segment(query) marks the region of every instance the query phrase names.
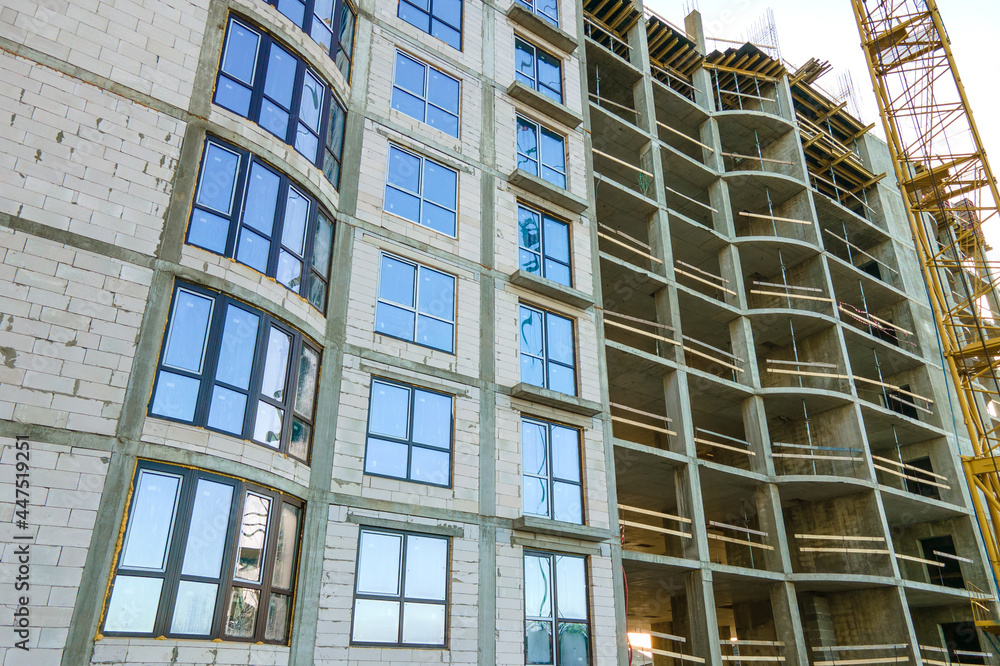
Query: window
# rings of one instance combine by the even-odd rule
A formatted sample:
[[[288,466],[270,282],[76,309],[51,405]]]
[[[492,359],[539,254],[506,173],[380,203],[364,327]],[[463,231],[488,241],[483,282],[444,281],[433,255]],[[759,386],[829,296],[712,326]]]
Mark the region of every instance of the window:
[[[261,312],[233,299],[189,284],[179,283],[175,288],[149,411],[151,415],[192,424],[246,439],[308,462],[321,353],[299,333]]]
[[[423,63],[401,52],[397,52],[392,97],[392,108],[455,137],[459,136],[459,111],[460,85],[459,81],[430,66]]]
[[[546,664],[556,666],[584,666],[590,664],[590,631],[588,619],[588,599],[585,558],[559,554],[524,551],[525,600],[525,664]]]
[[[334,227],[331,217],[320,210],[316,202],[286,176],[270,167],[251,154],[210,137],[205,143],[204,153],[187,236],[187,243],[232,258],[274,279],[307,300],[320,311],[325,311],[328,288]]]
[[[450,353],[454,352],[455,277],[390,255],[382,255],[381,269],[375,328],[378,333],[401,339]]]
[[[536,90],[557,102],[562,104],[561,65],[560,59],[516,37],[515,39],[516,79],[531,88]]]
[[[330,138],[331,115],[343,114],[342,106],[331,104],[331,92],[314,71],[263,32],[254,29],[234,18],[230,18],[220,63],[214,99],[215,103],[256,123],[290,145],[317,166],[324,167],[325,156],[320,137]],[[342,147],[330,148],[338,154]],[[342,140],[342,128],[338,136]]]
[[[453,397],[442,393],[380,379],[372,379],[365,464],[365,474],[384,476],[433,485],[450,486]]]
[[[140,461],[133,482],[125,533],[104,615],[104,635],[209,639],[286,644],[288,640],[304,505],[297,499],[246,482],[193,469]]]
[[[337,99],[333,96],[331,106],[331,113],[324,145],[324,153],[323,170],[326,177],[335,187],[339,188],[345,136],[346,112]]]
[[[566,162],[564,138],[546,128],[518,115],[517,120],[517,167],[562,188],[566,188]]]
[[[462,50],[462,0],[399,0],[398,16],[405,21],[425,32],[440,39],[456,49]]]
[[[385,203],[385,210],[411,221],[453,237],[456,235],[457,206],[457,172],[436,162],[390,145]]]
[[[347,0],[266,0],[310,36],[329,53],[346,79],[350,81],[350,73],[353,47],[356,12]]]
[[[356,571],[354,607],[352,621],[352,644],[370,644],[403,646],[444,647],[446,634],[449,546],[448,538],[414,533],[389,531],[361,528],[360,533]]]
[[[536,274],[566,286],[571,286],[569,224],[534,209],[519,204],[518,214],[519,267],[526,272]]]
[[[551,23],[558,26],[558,5],[557,0],[519,0],[522,4],[534,13],[549,21]]]
[[[569,427],[532,419],[522,419],[522,443],[523,513],[578,524],[583,524],[579,430]]]
[[[576,385],[574,355],[574,339],[573,324],[571,320],[537,308],[520,305],[520,349],[521,381],[533,385],[542,387],[572,395],[576,395]]]

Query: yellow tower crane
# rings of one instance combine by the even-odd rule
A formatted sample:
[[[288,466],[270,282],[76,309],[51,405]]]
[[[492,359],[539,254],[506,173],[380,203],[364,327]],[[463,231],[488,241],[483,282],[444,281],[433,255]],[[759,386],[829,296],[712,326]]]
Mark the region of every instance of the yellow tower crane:
[[[1000,223],[998,190],[952,54],[951,44],[935,0],[851,0],[894,165],[895,174],[901,189],[939,332],[945,363],[956,389],[963,419],[972,443],[972,454],[961,457],[994,579],[1000,580],[1000,411],[1000,320],[1000,309],[996,289],[996,262],[989,261],[982,226]],[[980,590],[973,589],[973,611],[977,626],[992,633],[1000,633],[995,602]]]

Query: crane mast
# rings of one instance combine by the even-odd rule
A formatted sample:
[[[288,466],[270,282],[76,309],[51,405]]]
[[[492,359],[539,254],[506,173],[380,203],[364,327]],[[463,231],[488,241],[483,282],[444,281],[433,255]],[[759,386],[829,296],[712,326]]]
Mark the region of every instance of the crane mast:
[[[1000,303],[997,296],[996,264],[987,257],[989,249],[982,232],[983,225],[1000,223],[1000,196],[954,58],[936,0],[851,0],[898,183],[902,193],[940,337],[945,366],[956,389],[962,417],[972,444],[971,455],[961,456],[994,580],[1000,579],[1000,397],[997,365],[1000,360]],[[973,610],[977,626],[993,633],[1000,633],[994,604],[985,604],[973,594]]]

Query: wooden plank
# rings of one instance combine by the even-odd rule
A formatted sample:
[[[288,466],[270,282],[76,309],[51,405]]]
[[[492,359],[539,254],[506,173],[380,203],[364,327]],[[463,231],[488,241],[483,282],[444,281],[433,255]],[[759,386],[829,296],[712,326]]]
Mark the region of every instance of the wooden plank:
[[[882,549],[870,549],[858,548],[836,547],[800,547],[798,551],[803,552],[832,553],[851,554],[859,554],[863,553],[868,554],[891,554],[890,550]]]
[[[863,645],[837,646],[824,646],[812,647],[813,651],[861,651],[884,650],[901,650],[910,646],[907,642],[902,644],[885,644]]]
[[[741,211],[740,215],[747,217],[794,223],[804,225],[812,226],[813,222],[804,220],[767,215],[751,213],[746,211]]]
[[[859,457],[833,455],[807,454],[775,453],[772,452],[772,458],[779,458],[811,459],[833,461],[860,461]]]
[[[603,102],[604,103],[610,104],[628,112],[638,115],[638,111],[634,109],[618,103],[606,98],[600,96],[594,93],[589,93],[589,97],[597,99],[599,103]]]
[[[712,361],[737,372],[744,373],[744,369],[703,352],[692,348],[686,345],[681,345],[684,351]],[[685,338],[690,339],[686,335]]]
[[[878,657],[880,658],[861,659],[845,660],[841,659],[837,659],[829,661],[818,661],[814,662],[813,666],[855,666],[892,663],[909,663],[909,657]]]
[[[642,323],[657,328],[673,332],[677,329],[660,323],[639,318],[615,312],[611,310],[603,310],[605,316],[610,316],[638,323]]]
[[[691,519],[680,516],[658,512],[628,505],[618,504],[618,508],[628,511],[635,512],[676,521],[689,524],[693,523]]]
[[[700,277],[696,276],[681,269],[675,267],[675,272],[697,281],[705,284],[713,288],[718,289],[734,296],[738,295],[736,292],[725,287],[720,286]]]
[[[609,406],[619,409],[642,415],[661,420],[669,423],[673,420],[666,416],[644,411],[614,402],[609,402]]]
[[[711,152],[715,151],[709,146],[699,141],[680,131],[670,127],[662,122],[658,121],[655,124],[677,135],[686,139]]]
[[[615,157],[602,151],[596,149],[592,149],[592,152],[605,158],[643,174],[653,178],[655,177],[653,173],[649,172],[628,162]]]
[[[663,261],[639,249],[633,247],[601,231],[597,231],[598,235],[608,241],[659,264],[663,264]]]
[[[652,631],[645,630],[641,630],[637,633],[644,633],[649,635],[653,637],[661,638],[667,640],[683,643],[687,643],[687,638],[680,636],[664,633]]]
[[[715,447],[746,454],[755,457],[756,453],[752,451],[742,449],[695,437],[694,440],[695,442]]]
[[[885,388],[891,389],[896,392],[919,399],[930,404],[934,404],[934,401],[928,398],[901,388],[892,384],[882,382],[877,380],[869,379],[865,377],[855,376],[856,380],[871,384],[878,385]]]
[[[833,540],[867,542],[885,542],[884,537],[864,536],[840,535],[827,535],[805,534],[794,534],[794,538],[812,540]]]
[[[713,279],[721,282],[725,284],[729,284],[728,280],[720,276],[716,275],[712,273],[699,268],[681,260],[676,260],[675,263],[684,266],[702,274]]]
[[[734,437],[729,436],[697,426],[694,431],[711,435],[750,447],[751,445],[748,441]]]
[[[914,466],[882,457],[874,454],[872,454],[872,458],[887,463],[895,465],[895,466],[911,470],[917,471],[935,478],[947,481],[949,479],[942,475]]]
[[[834,300],[826,297],[819,297],[796,294],[775,292],[751,289],[749,293],[753,294],[774,296],[784,298],[796,298],[806,300],[819,301],[823,302],[834,303]]]
[[[784,370],[777,368],[766,368],[766,373],[799,376],[804,376],[824,378],[843,379],[850,379],[849,376],[840,374],[815,372],[792,370]]]
[[[676,437],[677,433],[668,429],[643,423],[629,419],[612,415],[611,421],[639,427],[652,431]]]
[[[785,657],[781,656],[758,656],[736,655],[722,655],[721,658],[724,661],[755,662],[776,663],[781,663],[786,661]]]
[[[899,559],[905,559],[903,560],[913,561],[929,565],[940,567],[944,567],[945,565],[939,562],[918,557],[898,553],[894,553],[894,556]]]
[[[771,546],[766,544],[760,544],[747,540],[724,536],[711,533],[707,533],[706,536],[710,539],[747,546],[754,547],[766,550],[772,551],[775,549]]]
[[[705,204],[695,199],[666,186],[663,186],[666,190],[674,194],[700,206],[714,213],[718,214],[718,210],[707,204]]]
[[[619,519],[619,525],[647,530],[690,539],[692,538],[691,534],[684,532],[667,528],[640,523],[623,519]]]
[[[941,557],[971,564],[975,564],[974,560],[956,555],[934,550],[932,553],[937,556]]]
[[[823,293],[823,289],[819,288],[809,287],[796,285],[792,285],[785,283],[776,283],[754,280],[752,284],[757,286],[774,287],[781,288],[787,290],[792,290],[807,291],[815,293]]]
[[[738,531],[765,537],[769,536],[767,532],[761,531],[739,526],[724,523],[716,521],[709,521],[707,524],[725,529],[732,529]]]
[[[785,643],[781,641],[744,640],[742,639],[734,640],[724,640],[720,641],[720,645],[737,645],[760,646],[780,647],[784,647]]]
[[[681,347],[681,343],[670,338],[646,331],[612,321],[605,320],[604,324],[632,332],[665,342]]]
[[[944,489],[948,489],[952,488],[948,485],[919,478],[873,463],[873,467],[878,470],[885,472],[889,474],[923,484]]]
[[[655,655],[665,656],[684,661],[689,661],[697,663],[705,663],[705,659],[693,656],[659,649],[633,646],[633,649],[645,652],[650,652]]]
[[[737,158],[747,159],[757,161],[790,165],[794,165],[794,162],[769,158],[758,157],[758,156],[745,155],[734,153],[722,152],[721,155]]]
[[[766,359],[766,362],[780,365],[784,365],[807,366],[835,369],[839,367],[835,364],[820,362],[811,362],[793,361],[777,359]]]
[[[653,249],[650,245],[626,233],[599,222],[598,223],[598,227],[627,239],[639,246],[651,252]]]

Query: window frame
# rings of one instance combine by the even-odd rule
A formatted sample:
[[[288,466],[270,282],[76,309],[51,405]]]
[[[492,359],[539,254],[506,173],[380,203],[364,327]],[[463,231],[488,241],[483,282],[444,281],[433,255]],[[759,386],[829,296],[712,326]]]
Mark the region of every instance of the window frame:
[[[366,433],[365,456],[363,462],[363,475],[452,489],[454,470],[455,430],[455,395],[437,390],[429,389],[419,385],[372,375],[369,387],[368,416],[366,423]],[[444,484],[412,479],[413,447],[441,452],[445,450],[413,441],[413,422],[415,417],[416,391],[421,391],[447,397],[451,404],[449,415],[448,478]],[[373,412],[372,407],[376,382],[408,390],[409,416],[407,423],[407,437],[403,439],[381,434],[372,434],[371,429]],[[402,477],[367,471],[369,450],[368,441],[372,437],[407,446],[407,456],[406,475]]]
[[[353,61],[354,32],[357,13],[350,0],[333,0],[333,25],[327,25],[315,13],[316,0],[299,0],[303,8],[303,16],[301,26],[295,19],[281,11],[278,0],[262,0],[273,7],[322,48],[322,44],[312,37],[313,22],[319,19],[331,33],[331,42],[329,47],[324,49],[348,82],[350,82],[351,68]],[[345,6],[354,16],[354,24],[352,22],[351,53],[347,58],[348,65],[345,73],[337,61],[342,46],[340,35],[343,26],[342,19],[342,13]]]
[[[274,280],[307,302],[321,314],[325,314],[329,299],[329,288],[333,249],[336,234],[337,220],[322,207],[316,198],[289,176],[252,152],[240,148],[209,134],[205,137],[184,240],[185,244],[228,258]],[[261,272],[236,257],[239,239],[247,225],[244,220],[249,191],[250,174],[254,164],[258,164],[279,178],[266,270]],[[238,162],[228,216],[198,201],[208,173],[206,166],[210,145],[237,156]],[[308,202],[303,243],[304,250],[301,256],[295,255],[293,249],[283,247],[282,239],[286,218],[288,195],[291,188]],[[195,215],[199,210],[228,221],[227,235],[223,253],[192,241]],[[326,260],[328,270],[325,276],[315,269],[315,245],[320,216],[330,223],[332,231],[329,255]],[[301,262],[300,283],[298,291],[279,281],[277,275],[280,255],[283,249]],[[313,280],[318,280],[324,287],[322,303],[318,304],[310,299]],[[250,226],[254,234],[263,235]]]
[[[426,348],[452,355],[457,355],[457,309],[459,280],[457,276],[398,255],[387,252],[381,251],[379,255],[379,268],[376,292],[376,307],[374,325],[375,333],[391,338],[400,340]],[[454,319],[449,321],[435,315],[423,312],[419,309],[420,279],[422,269],[452,278],[454,284],[452,308],[451,312]],[[398,262],[414,267],[413,299],[414,305],[410,306],[383,298],[381,294],[384,261],[386,257]],[[410,311],[414,314],[414,334],[412,340],[378,330],[378,306],[381,302],[389,306]],[[450,350],[422,343],[417,340],[419,316],[426,316],[438,321],[450,324],[452,329],[451,346]]]
[[[562,60],[557,56],[539,47],[527,40],[515,34],[515,80],[529,87],[548,98],[560,104],[564,104]],[[539,53],[543,54],[557,63],[559,78],[559,90],[557,91],[542,83],[539,74]],[[522,78],[529,78],[516,66],[518,50],[527,53],[529,52],[520,48],[522,44],[529,49],[532,62],[532,76],[529,80],[530,84],[524,82]],[[547,91],[555,93],[559,96],[554,99]]]
[[[516,167],[529,173],[531,172],[521,166],[522,162],[522,156],[527,160],[535,163],[537,171],[533,175],[558,188],[568,190],[569,181],[568,176],[567,137],[529,118],[521,113],[516,113],[516,120],[515,143]],[[543,150],[542,137],[543,132],[558,138],[562,146],[562,158],[564,171],[560,171],[546,163]],[[539,156],[533,158],[521,152],[517,137],[522,123],[533,128],[535,140]],[[563,176],[564,183],[560,184],[551,180],[544,175],[544,167]]]
[[[556,12],[556,16],[554,19],[546,13],[540,10],[540,9],[537,5],[537,0],[519,0],[520,3],[527,8],[530,12],[543,18],[551,24],[557,27],[559,26],[558,5],[558,0],[555,1]]]
[[[306,505],[303,500],[247,480],[197,468],[177,466],[141,458],[135,466],[123,518],[123,539],[116,552],[102,606],[100,626],[104,636],[152,638],[164,636],[172,639],[289,645],[292,637],[294,601],[297,588]],[[136,567],[123,567],[127,538],[133,527],[132,519],[137,505],[135,492],[144,472],[175,477],[179,480],[167,542],[164,548],[164,564],[162,572]],[[217,578],[182,573],[198,486],[200,480],[230,487],[232,491],[220,564],[220,572]],[[162,581],[152,629],[149,633],[113,631],[105,628],[116,581],[119,575],[127,577],[157,578]],[[249,492],[270,499],[261,569],[260,583],[236,582],[235,571],[239,546],[240,528]],[[172,633],[171,628],[180,584],[184,581],[217,584],[216,597],[210,631],[206,634]],[[282,509],[289,504],[299,511],[294,556],[291,567],[291,584],[288,589],[273,586],[274,567]],[[225,634],[228,604],[235,587],[250,587],[259,591],[257,613],[253,635],[246,639]],[[267,610],[272,592],[288,598],[284,640],[267,639]]]
[[[517,203],[518,207],[518,269],[552,281],[572,289],[574,283],[573,266],[573,241],[572,224],[568,221],[546,212],[539,208],[534,207],[519,200]],[[545,223],[547,219],[566,227],[568,255],[567,261],[547,255],[546,242]],[[538,229],[539,243],[539,251],[537,252],[528,248],[523,245],[520,224],[520,212],[521,208],[539,217],[540,224]],[[563,266],[567,269],[570,283],[566,284],[547,276],[547,261],[551,261]],[[535,273],[524,268],[519,255],[523,251],[538,257],[539,261],[539,270]]]
[[[406,23],[454,48],[461,52],[464,46],[464,35],[463,26],[465,17],[464,12],[465,0],[459,0],[460,8],[459,25],[456,26],[436,16],[434,12],[434,5],[436,0],[428,0],[428,9],[425,10],[406,0],[398,0],[397,7],[397,17]],[[421,27],[411,22],[402,15],[402,6],[404,2],[409,6],[411,11],[415,11],[423,14],[428,17],[428,25],[431,31],[426,31]],[[458,38],[459,44],[457,47],[447,41],[436,36],[433,31],[434,27],[434,21],[438,21],[458,33]]]
[[[319,381],[323,360],[322,347],[293,327],[262,311],[222,292],[214,291],[186,281],[176,280],[172,292],[147,410],[147,416],[206,429],[245,441],[309,465],[316,426]],[[173,331],[178,295],[183,291],[213,301],[204,338],[200,373],[165,364],[165,358]],[[253,358],[246,389],[217,378],[228,306],[233,306],[258,318]],[[163,372],[196,380],[199,384],[191,421],[153,411]],[[261,393],[271,328],[289,336],[290,340],[282,394],[287,400],[283,403]],[[246,396],[242,426],[239,435],[208,424],[213,393],[216,386]],[[254,429],[260,401],[284,411],[279,446],[273,447],[254,439]],[[316,382],[313,390],[311,416],[303,415],[295,409],[304,348],[309,349],[316,357]],[[305,459],[289,451],[295,419],[302,421],[310,430]]]
[[[390,142],[388,145],[385,176],[385,189],[383,193],[383,209],[386,213],[407,221],[444,236],[453,239],[458,239],[458,218],[460,179],[460,174],[458,170],[421,154],[405,148],[397,144]],[[455,174],[455,198],[454,209],[450,209],[435,202],[426,199],[424,186],[426,167],[428,162]],[[419,160],[418,192],[406,189],[401,185],[390,182],[391,170],[391,163],[393,150],[397,150]],[[404,194],[416,197],[419,201],[418,220],[413,220],[400,214],[385,209],[384,204],[388,198],[386,192],[390,187]],[[427,203],[437,206],[454,214],[455,222],[455,233],[449,234],[427,225],[420,221],[423,217],[424,207]]]
[[[392,90],[390,97],[390,107],[400,113],[419,122],[456,139],[460,137],[461,127],[462,81],[407,52],[397,48],[395,58],[393,62]],[[458,95],[456,101],[456,112],[454,113],[430,101],[430,83],[432,70],[441,76],[454,81],[458,88]],[[397,82],[399,58],[403,57],[424,68],[424,98],[420,97],[411,91],[401,87]],[[397,90],[402,92],[422,101],[424,107],[423,118],[417,118],[393,106]],[[455,118],[456,124],[456,134],[452,134],[427,122],[427,106],[432,106],[441,112]]]
[[[524,625],[522,630],[525,665],[529,664],[527,649],[527,622],[546,622],[551,624],[553,629],[551,646],[552,650],[552,666],[560,666],[559,641],[558,631],[560,623],[585,624],[587,629],[588,665],[593,664],[594,650],[594,640],[591,616],[591,586],[589,563],[589,557],[565,553],[539,550],[525,547],[522,552],[522,573],[524,584],[524,593],[522,599],[524,606],[523,621]],[[586,619],[567,618],[561,619],[559,613],[559,589],[556,559],[562,557],[582,560],[584,577],[584,597],[587,615]],[[528,579],[526,571],[526,561],[529,556],[548,559],[551,578],[547,592],[551,592],[551,617],[529,616],[527,607]]]
[[[360,525],[358,532],[352,598],[349,646],[399,648],[418,648],[449,649],[450,641],[450,623],[451,579],[453,551],[452,537],[409,530],[400,530]],[[410,536],[443,540],[446,544],[444,601],[412,598],[411,602],[430,603],[444,606],[444,638],[442,644],[426,643],[405,643],[402,639],[404,624],[403,612],[407,599],[405,592],[406,561],[407,541]],[[399,560],[398,595],[381,595],[358,592],[359,571],[361,570],[362,536],[365,532],[401,536]],[[393,601],[399,604],[399,623],[396,643],[380,642],[366,642],[354,640],[356,604],[359,599],[381,601]]]
[[[526,354],[531,358],[540,359],[543,365],[544,383],[539,387],[545,389],[563,393],[555,389],[550,388],[549,373],[549,364],[554,363],[559,366],[571,368],[573,375],[573,393],[568,395],[576,396],[579,391],[579,376],[576,362],[578,358],[576,343],[577,328],[575,319],[538,306],[521,301],[518,303],[519,371],[521,370],[521,357]],[[557,317],[570,323],[572,334],[571,347],[573,355],[573,366],[567,366],[565,362],[550,360],[549,355],[548,326],[548,317]],[[525,351],[523,347],[524,338],[520,331],[521,312],[526,309],[541,315],[542,325],[542,331],[541,335],[543,356],[539,357]],[[523,376],[520,376],[521,382],[525,381]],[[529,384],[533,386],[539,385]]]
[[[585,466],[583,440],[583,432],[580,428],[522,414],[521,418],[522,488],[522,515],[530,516],[560,522],[569,522],[573,524],[587,525],[584,486],[585,481],[584,472]],[[559,428],[572,431],[576,439],[576,447],[579,481],[556,477],[555,470],[552,440],[552,432],[554,428]],[[545,427],[545,440],[544,445],[548,473],[544,476],[527,472],[524,463],[524,423]],[[580,522],[562,521],[556,518],[555,497],[555,486],[556,482],[568,485],[578,486],[579,492]],[[527,477],[544,480],[548,499],[547,503],[548,515],[542,515],[528,512],[524,510],[525,489],[525,481]]]

